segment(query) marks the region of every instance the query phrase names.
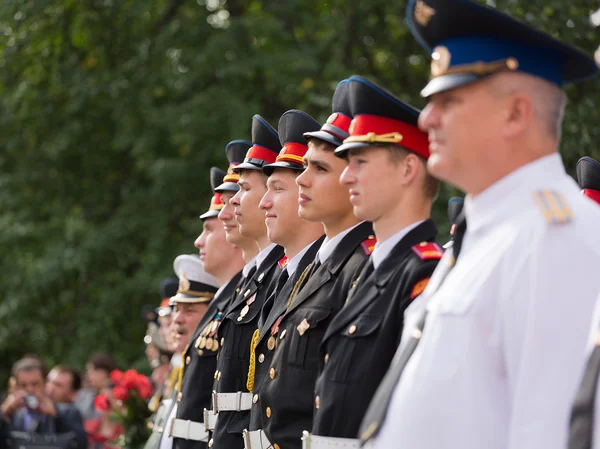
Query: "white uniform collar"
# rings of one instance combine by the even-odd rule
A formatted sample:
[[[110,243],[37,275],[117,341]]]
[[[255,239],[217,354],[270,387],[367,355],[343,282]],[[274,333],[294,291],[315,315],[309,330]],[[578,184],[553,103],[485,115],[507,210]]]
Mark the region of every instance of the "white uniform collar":
[[[257,269],[261,269],[261,265],[270,253],[277,245],[273,243],[270,244],[270,245],[258,253],[256,257],[256,263]]]
[[[475,197],[467,195],[465,199],[464,208],[467,220],[467,233],[471,234],[490,224],[498,222],[509,216],[515,216],[514,211],[519,209],[520,204],[530,204],[531,198],[523,196],[523,192],[534,191],[537,187],[540,191],[545,188],[551,189],[556,188],[556,181],[564,178],[566,174],[563,162],[559,154],[555,153],[538,159],[519,168],[498,181]]]
[[[341,232],[331,239],[327,238],[324,240],[318,252],[319,261],[323,264],[330,256],[333,252],[341,240],[351,231],[358,226],[364,222],[361,222]]]
[[[171,358],[171,359],[170,363],[173,368],[177,368],[181,367],[183,363],[182,358],[182,354],[180,353],[174,353]]]
[[[285,269],[287,269],[288,275],[289,277],[293,276],[302,258],[306,253],[310,247],[314,244],[316,240],[315,240],[302,249],[301,251],[292,258],[288,260]]]
[[[375,269],[387,258],[392,249],[411,231],[424,222],[426,220],[421,220],[410,225],[406,227],[394,234],[390,237],[382,242],[377,242],[374,250],[371,256],[372,262]]]

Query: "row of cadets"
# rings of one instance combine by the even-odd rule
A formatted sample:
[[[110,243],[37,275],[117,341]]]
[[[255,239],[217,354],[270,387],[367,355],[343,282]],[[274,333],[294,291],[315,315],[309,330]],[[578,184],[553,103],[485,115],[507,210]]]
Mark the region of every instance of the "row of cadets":
[[[347,191],[338,181],[347,163],[334,155],[334,149],[342,143],[340,138],[333,139],[328,130],[338,129],[349,121],[343,117],[349,117],[346,86],[343,82],[338,88],[339,104],[339,120],[332,116],[329,123],[319,132],[304,134],[308,139],[308,150],[303,158],[305,169],[296,179],[299,189],[299,216],[306,220],[323,223],[326,236],[314,260],[301,276],[288,300],[277,327],[277,333],[273,335],[276,342],[271,362],[268,367],[268,376],[260,383],[260,391],[256,400],[261,428],[252,433],[261,437],[246,440],[246,448],[255,449],[254,441],[258,447],[288,448],[301,447],[301,432],[311,426],[314,408],[313,395],[319,364],[319,346],[329,324],[345,302],[349,288],[369,256],[375,243],[371,224],[357,219],[354,215]]]
[[[165,414],[167,418],[163,423],[155,423],[153,430],[153,435],[146,444],[146,448],[170,449],[173,445],[175,436],[180,432],[180,425],[175,418],[178,414],[182,396],[182,380],[190,363],[192,350],[192,338],[196,329],[210,307],[219,287],[219,281],[204,270],[202,263],[198,255],[179,255],[174,261],[173,268],[179,280],[179,286],[176,294],[171,298],[169,304],[173,307],[172,320],[176,333],[176,341],[175,352],[181,354],[183,361],[173,396],[174,400],[167,404]],[[183,411],[188,414],[188,409]],[[156,435],[160,433],[160,439]]]
[[[419,118],[419,126],[429,134],[431,154],[427,166],[431,174],[465,192],[464,219],[459,220],[451,250],[446,251],[424,293],[406,309],[404,334],[395,361],[381,383],[361,425],[359,435],[368,448],[448,448],[466,449],[565,448],[570,409],[585,361],[584,351],[591,315],[599,287],[596,268],[600,265],[600,208],[584,197],[566,171],[558,152],[564,95],[560,86],[596,75],[597,67],[589,56],[492,8],[470,0],[410,0],[407,9],[407,20],[412,34],[431,56],[431,79],[421,93],[429,101]]]
[[[251,395],[246,388],[249,363],[249,349],[254,331],[257,327],[263,304],[272,292],[281,269],[285,255],[282,247],[272,243],[268,240],[263,211],[259,210],[259,203],[266,191],[266,176],[262,171],[262,167],[275,161],[281,147],[277,133],[262,117],[255,115],[252,120],[252,146],[248,151],[243,162],[233,168],[233,172],[240,175],[238,182],[240,189],[228,200],[238,222],[240,234],[248,239],[254,240],[260,251],[256,256],[247,281],[228,306],[218,330],[220,347],[217,365],[214,375],[212,410],[207,412],[206,416],[218,414],[209,446],[232,448],[243,447],[242,431],[248,427],[251,401]]]
[[[226,240],[224,229],[217,216],[223,207],[220,193],[214,193],[207,211],[200,215],[203,231],[194,244],[200,249],[200,259],[205,271],[216,278],[220,286],[208,308],[195,327],[187,349],[183,355],[184,367],[177,397],[178,406],[175,419],[169,427],[169,432],[175,439],[175,446],[180,449],[206,445],[209,435],[204,424],[203,409],[211,403],[213,377],[219,345],[216,332],[222,316],[242,277],[242,269],[245,263],[240,249]],[[210,171],[210,182],[213,190],[222,183],[225,173],[214,166]]]
[[[275,162],[262,168],[267,177],[267,192],[259,204],[265,215],[269,240],[284,247],[287,258],[287,262],[278,280],[276,289],[268,300],[258,328],[255,332],[250,350],[250,364],[248,376],[248,390],[253,394],[249,427],[244,432],[245,447],[257,445],[261,447],[263,414],[259,402],[261,386],[269,375],[269,369],[277,342],[280,321],[288,306],[289,299],[303,272],[314,259],[324,239],[322,223],[304,219],[298,215],[298,196],[299,188],[295,180],[303,169],[303,158],[308,148],[303,134],[320,130],[320,124],[302,111],[290,110],[283,114],[279,120],[278,131],[282,148]]]
[[[314,399],[312,433],[304,432],[304,448],[325,449],[342,445],[348,449],[360,447],[360,440],[356,439],[358,428],[377,387],[387,371],[400,341],[405,309],[425,288],[444,250],[435,240],[437,229],[430,217],[432,204],[439,192],[439,182],[428,174],[426,167],[429,152],[427,135],[417,128],[418,111],[362,77],[353,76],[347,82],[352,116],[351,134],[334,153],[349,162],[341,177],[341,184],[348,189],[355,217],[372,222],[377,243],[371,256],[348,294],[347,303],[330,323],[320,347],[320,364]]]

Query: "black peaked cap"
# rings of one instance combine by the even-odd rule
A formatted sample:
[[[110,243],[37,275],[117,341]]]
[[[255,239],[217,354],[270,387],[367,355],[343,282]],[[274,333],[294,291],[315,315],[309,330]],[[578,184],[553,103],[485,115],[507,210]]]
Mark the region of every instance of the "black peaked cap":
[[[587,156],[580,159],[577,163],[576,167],[577,179],[579,186],[583,189],[587,189],[600,191],[600,162],[590,157]]]

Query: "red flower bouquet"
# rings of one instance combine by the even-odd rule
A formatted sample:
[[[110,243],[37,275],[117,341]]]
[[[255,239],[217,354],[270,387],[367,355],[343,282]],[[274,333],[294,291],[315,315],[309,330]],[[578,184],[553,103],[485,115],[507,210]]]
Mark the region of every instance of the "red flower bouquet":
[[[142,448],[149,436],[149,430],[145,422],[150,414],[147,403],[153,392],[153,387],[149,378],[131,369],[124,372],[117,370],[112,371],[110,376],[114,386],[111,390],[97,396],[94,402],[96,408],[102,412],[111,412],[112,418],[124,427],[125,433],[120,438],[118,445],[130,449]]]

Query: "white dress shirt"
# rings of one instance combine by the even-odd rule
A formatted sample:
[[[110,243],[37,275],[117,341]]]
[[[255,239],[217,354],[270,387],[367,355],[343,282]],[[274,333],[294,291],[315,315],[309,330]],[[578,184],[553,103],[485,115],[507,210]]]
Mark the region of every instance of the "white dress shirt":
[[[287,270],[288,277],[292,277],[294,274],[302,258],[310,248],[315,242],[313,241],[301,250],[300,252],[290,259],[288,261],[284,269]]]
[[[442,449],[565,449],[571,406],[585,362],[585,349],[593,306],[600,287],[597,271],[600,264],[600,209],[581,195],[575,182],[566,174],[559,154],[539,159],[513,172],[474,198],[466,197],[467,228],[460,256],[455,266],[435,293],[435,273],[425,291],[406,311],[404,343],[425,306],[429,311],[420,342],[395,389],[383,426],[370,446],[379,448]],[[573,219],[567,223],[550,224],[533,196],[541,190],[550,190],[561,194],[573,213]]]
[[[257,269],[260,269],[261,265],[270,253],[277,245],[273,243],[272,243],[264,249],[260,251],[257,255],[255,259]]]
[[[358,226],[364,222],[361,222],[341,232],[332,238],[331,239],[327,238],[324,240],[317,254],[322,265],[327,259],[328,259],[342,239],[351,231]]]
[[[378,267],[389,254],[396,245],[411,231],[419,225],[421,224],[426,220],[421,220],[410,225],[406,227],[394,234],[384,241],[376,243],[375,248],[371,256],[372,261],[374,269],[377,269]]]

